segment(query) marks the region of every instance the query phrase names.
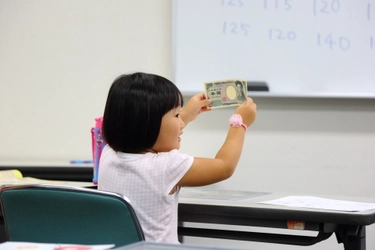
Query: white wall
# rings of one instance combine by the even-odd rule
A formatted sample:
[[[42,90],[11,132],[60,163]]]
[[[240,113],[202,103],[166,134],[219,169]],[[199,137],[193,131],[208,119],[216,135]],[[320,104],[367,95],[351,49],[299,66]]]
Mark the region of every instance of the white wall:
[[[257,120],[247,133],[244,151],[237,170],[232,178],[215,185],[217,188],[260,191],[283,191],[290,192],[374,197],[375,184],[374,180],[375,174],[375,100],[351,99],[258,98],[253,98],[258,106]],[[116,69],[106,71],[101,78],[93,82],[94,91],[83,89],[88,96],[71,96],[63,98],[66,93],[64,89],[48,89],[48,83],[53,79],[53,75],[37,80],[44,81],[44,86],[30,80],[31,75],[28,68],[21,68],[22,61],[0,61],[0,127],[2,138],[0,146],[0,162],[32,162],[40,160],[69,157],[70,150],[78,152],[76,157],[90,158],[88,129],[93,125],[93,118],[101,114],[110,82],[120,73],[139,70],[160,74],[172,79],[171,0],[111,0],[105,2],[114,5],[119,4],[117,15],[122,15],[128,19],[122,26],[116,26],[115,31],[121,31],[128,36],[124,43],[108,42],[113,47],[106,47],[110,52],[116,54],[117,49],[122,56],[116,60]],[[202,115],[185,129],[182,139],[182,151],[197,156],[213,157],[226,136],[228,119],[234,109],[215,110]],[[191,238],[185,240],[190,244],[207,244],[222,247],[231,247],[261,249],[297,249],[290,246]],[[57,102],[63,102],[60,112],[64,113],[64,106],[71,106],[73,101],[72,120],[62,120],[60,127],[50,128],[48,120],[36,121],[32,112],[41,108],[47,112],[55,112]],[[0,59],[7,55],[7,39],[1,36],[2,32],[13,25],[8,20],[2,20],[9,9],[31,8],[23,4],[30,1],[12,0],[1,0],[0,5]],[[88,72],[64,72],[65,76],[70,80],[100,71],[105,64],[96,63]],[[328,241],[301,249],[342,249],[333,235]],[[375,249],[375,226],[370,226],[367,230],[367,249]],[[72,140],[68,149],[54,150],[59,144],[49,140],[57,134],[59,139]],[[99,0],[66,0],[73,6],[80,6],[98,4]],[[46,145],[42,153],[33,147],[33,140],[40,140]],[[29,59],[28,65],[33,66],[44,63],[38,56]],[[98,57],[93,58],[86,54],[87,61],[99,62],[106,53],[100,53]],[[74,88],[80,89],[83,82],[73,83]],[[45,99],[39,103],[35,100],[41,95]],[[22,50],[26,45],[20,42],[19,46]],[[21,21],[25,14],[16,17]],[[33,84],[41,89],[33,90]],[[14,55],[21,60],[26,60],[18,55]],[[57,115],[50,119],[59,119]],[[99,34],[93,37],[99,39]]]
[[[172,76],[171,69],[171,3],[167,1],[158,1],[140,0],[136,1],[112,0],[1,0],[0,5],[0,128],[2,136],[0,147],[0,164],[13,165],[63,165],[74,159],[91,159],[90,128],[95,124],[94,118],[102,115],[109,86],[118,75],[132,71],[144,71],[168,76]]]

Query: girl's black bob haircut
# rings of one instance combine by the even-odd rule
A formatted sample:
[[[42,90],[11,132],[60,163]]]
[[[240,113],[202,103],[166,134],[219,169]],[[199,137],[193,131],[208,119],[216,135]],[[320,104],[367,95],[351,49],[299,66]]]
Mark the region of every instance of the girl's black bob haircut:
[[[162,118],[166,113],[173,109],[183,105],[183,97],[177,86],[167,79],[161,76],[139,72],[137,73],[122,75],[115,79],[110,88],[107,99],[103,119],[103,132],[105,140],[113,150],[128,153],[140,153],[152,148],[156,141],[160,130]]]

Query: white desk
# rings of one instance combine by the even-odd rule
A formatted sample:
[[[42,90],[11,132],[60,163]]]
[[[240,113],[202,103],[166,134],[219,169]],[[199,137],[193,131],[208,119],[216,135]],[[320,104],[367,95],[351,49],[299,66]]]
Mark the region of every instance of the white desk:
[[[290,195],[299,195],[297,194],[286,194],[278,193],[257,195],[253,193],[242,193],[237,191],[221,194],[217,194],[217,190],[209,191],[204,189],[188,188],[182,188],[179,204],[179,235],[184,236],[190,236],[252,241],[297,245],[311,245],[327,239],[335,232],[339,244],[343,243],[345,250],[365,250],[366,246],[365,242],[366,236],[365,227],[375,223],[375,210],[370,210],[362,212],[344,212],[327,210],[311,209],[260,204],[256,202],[272,200]],[[184,226],[184,222],[192,222],[208,224],[218,224],[248,226],[289,229],[288,226],[293,225],[293,222],[299,222],[298,227],[304,230],[317,231],[316,237],[310,236],[293,235],[293,230],[290,230],[291,235],[252,232],[231,230],[217,230],[210,228],[206,228],[190,226]],[[318,196],[324,198],[373,203],[375,202],[375,198],[338,197]],[[195,190],[204,190],[197,193]]]

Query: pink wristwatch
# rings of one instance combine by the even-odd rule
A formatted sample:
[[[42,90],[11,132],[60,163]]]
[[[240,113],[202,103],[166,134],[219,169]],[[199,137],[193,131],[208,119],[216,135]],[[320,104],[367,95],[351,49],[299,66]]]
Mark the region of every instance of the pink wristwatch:
[[[247,130],[247,126],[243,123],[242,116],[239,114],[234,114],[230,117],[229,121],[229,125],[233,127],[240,127],[242,126],[245,130],[246,132]]]

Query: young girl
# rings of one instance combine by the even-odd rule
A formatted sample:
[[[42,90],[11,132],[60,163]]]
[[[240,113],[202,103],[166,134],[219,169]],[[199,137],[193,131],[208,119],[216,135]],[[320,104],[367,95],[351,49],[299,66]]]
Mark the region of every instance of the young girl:
[[[118,77],[110,88],[105,108],[103,120],[103,133],[108,144],[104,149],[101,156],[99,171],[98,189],[122,194],[130,199],[138,217],[147,241],[174,243],[178,243],[177,224],[178,194],[181,186],[201,186],[215,183],[229,178],[233,173],[240,157],[247,128],[254,122],[256,114],[256,105],[250,98],[236,109],[235,113],[230,120],[230,125],[226,140],[214,158],[201,158],[189,156],[178,151],[184,127],[201,113],[208,110],[207,106],[211,101],[206,99],[203,93],[193,96],[182,110],[183,102],[183,96],[175,85],[165,78],[157,75],[142,73],[135,73]]]

